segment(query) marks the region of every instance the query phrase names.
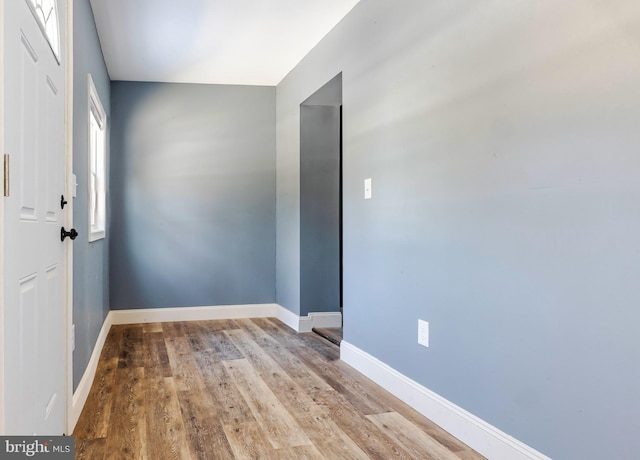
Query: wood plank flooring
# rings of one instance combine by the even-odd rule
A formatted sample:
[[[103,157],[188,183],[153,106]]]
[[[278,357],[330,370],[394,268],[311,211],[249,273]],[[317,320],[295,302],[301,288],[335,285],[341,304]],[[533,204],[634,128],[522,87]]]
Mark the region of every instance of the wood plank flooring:
[[[339,348],[314,334],[298,334],[276,319],[253,319],[143,324],[112,327],[104,346],[90,394],[75,430],[77,459],[150,459],[154,460],[173,459],[367,459],[476,460],[484,458],[344,363],[339,360]]]
[[[340,326],[340,328],[313,328],[312,331],[334,344],[339,346],[343,338],[343,330]]]

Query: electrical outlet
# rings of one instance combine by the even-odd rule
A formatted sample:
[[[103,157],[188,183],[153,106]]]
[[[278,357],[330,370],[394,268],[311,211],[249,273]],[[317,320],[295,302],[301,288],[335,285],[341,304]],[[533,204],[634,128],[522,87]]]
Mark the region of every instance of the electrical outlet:
[[[426,347],[429,347],[429,323],[422,320],[418,320],[418,343]]]
[[[71,335],[72,347],[72,351],[75,351],[75,324],[72,324]]]

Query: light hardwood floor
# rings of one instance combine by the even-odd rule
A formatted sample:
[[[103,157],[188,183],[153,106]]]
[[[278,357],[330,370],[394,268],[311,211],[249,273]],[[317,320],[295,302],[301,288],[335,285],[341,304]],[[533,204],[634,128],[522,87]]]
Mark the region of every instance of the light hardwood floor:
[[[112,327],[104,347],[90,394],[75,430],[77,459],[294,459],[382,459],[405,458],[444,460],[475,460],[483,458],[440,428],[339,360],[339,348],[312,333],[298,334],[276,319],[256,319],[144,324]]]

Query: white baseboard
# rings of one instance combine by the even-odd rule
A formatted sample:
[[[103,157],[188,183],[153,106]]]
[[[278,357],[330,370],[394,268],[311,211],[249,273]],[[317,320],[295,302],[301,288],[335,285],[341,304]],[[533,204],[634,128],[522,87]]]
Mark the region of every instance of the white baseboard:
[[[160,322],[209,320],[275,317],[298,332],[309,332],[315,327],[340,327],[342,319],[340,312],[325,312],[311,313],[307,316],[301,317],[281,306],[276,304],[253,304],[251,305],[239,305],[217,306],[189,307],[146,309],[114,310],[110,312],[114,325]]]
[[[113,325],[160,322],[189,321],[227,319],[260,318],[276,316],[277,304],[254,304],[252,305],[234,305],[191,307],[145,309],[113,310],[109,313],[113,315]]]
[[[274,316],[297,332],[311,332],[314,327],[341,327],[342,321],[342,316],[340,312],[325,312],[309,313],[308,316],[302,317],[279,305],[278,305]]]
[[[342,316],[340,312],[320,312],[316,313],[309,313],[307,317],[300,317],[300,324],[298,332],[309,332],[314,328],[318,327],[323,328],[341,327],[342,323]]]
[[[550,458],[514,438],[414,381],[365,352],[343,340],[340,346],[340,358],[345,362],[412,407],[461,441],[489,459],[494,460],[551,460]]]
[[[110,312],[105,319],[99,334],[88,364],[75,392],[73,393],[72,400],[71,420],[69,420],[69,432],[72,433],[84,407],[94,379],[101,353],[109,331],[111,327],[113,318]]]
[[[291,328],[300,333],[299,326],[300,328],[300,316],[297,315],[284,307],[280,305],[277,305],[273,316],[281,321]]]

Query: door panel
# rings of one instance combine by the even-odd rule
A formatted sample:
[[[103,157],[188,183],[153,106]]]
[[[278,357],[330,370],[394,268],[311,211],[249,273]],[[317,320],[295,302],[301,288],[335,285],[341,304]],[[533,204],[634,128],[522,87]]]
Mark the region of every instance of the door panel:
[[[21,160],[20,164],[19,175],[15,184],[19,184],[20,190],[21,208],[20,217],[21,221],[37,221],[36,213],[37,185],[37,157],[36,153],[37,145],[37,121],[36,117],[37,92],[32,89],[37,88],[38,76],[37,55],[26,36],[22,33],[20,39],[20,69],[21,81],[15,91],[21,95],[21,108],[17,130],[19,134]]]
[[[28,396],[36,394],[35,387],[36,381],[27,377],[33,372],[33,363],[28,359],[37,353],[37,330],[29,325],[36,324],[35,320],[37,315],[37,300],[39,296],[39,279],[37,273],[27,276],[19,281],[20,300],[19,305],[19,316],[17,332],[22,339],[17,344],[17,364],[20,371],[16,373],[9,368],[6,369],[6,397],[7,414],[15,418],[15,423],[19,426],[24,426],[24,422],[33,417],[34,407]],[[17,405],[17,401],[22,401],[20,412],[16,413],[9,410],[13,405]],[[7,353],[12,353],[11,343],[7,343]],[[7,420],[5,426],[9,429],[14,422]],[[31,434],[27,432],[21,434]]]
[[[58,90],[51,78],[47,76],[45,90],[45,105],[43,125],[43,135],[45,138],[45,145],[63,145],[63,124],[56,118],[56,112],[59,108],[59,102]],[[46,194],[45,213],[47,222],[56,224],[57,220],[57,216],[60,210],[60,194],[55,194],[56,190],[63,190],[62,176],[59,174],[46,174],[46,190],[53,192]],[[44,148],[44,159],[46,166],[45,171],[51,170],[60,171],[63,167],[61,155],[47,155]]]

